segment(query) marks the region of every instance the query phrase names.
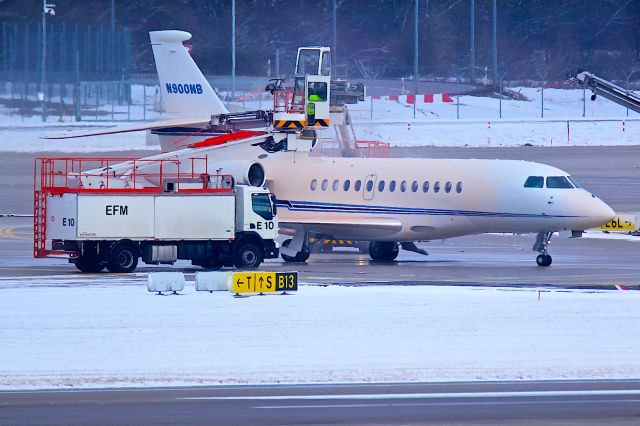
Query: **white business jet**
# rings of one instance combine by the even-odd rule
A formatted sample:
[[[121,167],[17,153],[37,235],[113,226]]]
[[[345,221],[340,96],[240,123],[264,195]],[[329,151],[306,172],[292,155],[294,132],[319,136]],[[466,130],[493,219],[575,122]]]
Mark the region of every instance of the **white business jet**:
[[[526,161],[462,159],[331,158],[308,156],[314,142],[272,132],[245,132],[245,137],[233,140],[227,136],[213,137],[187,147],[154,157],[185,158],[207,156],[209,173],[231,173],[240,182],[267,186],[278,198],[280,231],[294,237],[284,242],[281,252],[286,261],[305,262],[309,256],[308,241],[310,236],[371,241],[369,249],[371,258],[377,261],[391,261],[398,255],[399,247],[425,254],[413,242],[485,233],[537,233],[533,249],[539,252],[536,261],[539,266],[549,266],[552,260],[546,248],[553,232],[579,237],[583,231],[603,224],[614,218],[614,211],[601,200],[581,187],[568,173],[552,166]],[[184,126],[199,111],[213,115],[225,114],[221,102],[181,43],[192,36],[183,31],[161,31],[150,33],[154,56],[166,105],[183,118]],[[163,143],[163,150],[170,150],[177,133],[169,131],[173,135]],[[198,130],[198,126],[180,130],[187,136]]]

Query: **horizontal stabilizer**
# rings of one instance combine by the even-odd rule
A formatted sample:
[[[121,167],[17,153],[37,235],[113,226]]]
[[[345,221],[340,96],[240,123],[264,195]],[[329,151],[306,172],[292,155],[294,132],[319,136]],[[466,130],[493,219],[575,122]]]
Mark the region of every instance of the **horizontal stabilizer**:
[[[112,134],[151,130],[170,127],[198,127],[203,128],[207,126],[209,122],[209,118],[180,118],[158,121],[150,122],[127,126],[116,126],[103,129],[99,129],[84,131],[73,132],[42,136],[43,139],[64,139],[85,137]]]

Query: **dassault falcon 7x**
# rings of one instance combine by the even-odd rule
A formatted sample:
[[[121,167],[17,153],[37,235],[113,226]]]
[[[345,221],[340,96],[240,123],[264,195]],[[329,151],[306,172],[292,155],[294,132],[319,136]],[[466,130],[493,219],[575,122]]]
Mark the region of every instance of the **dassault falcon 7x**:
[[[200,127],[189,128],[167,129],[174,139],[181,133],[195,142],[195,135],[203,141],[153,157],[186,158],[206,155],[209,160],[208,173],[231,173],[240,181],[257,185],[266,185],[278,198],[280,231],[294,237],[284,243],[281,251],[285,260],[303,262],[309,257],[308,241],[310,236],[371,241],[369,248],[372,259],[382,261],[395,260],[400,246],[407,250],[422,252],[413,242],[484,233],[537,233],[533,249],[539,252],[536,261],[541,267],[552,264],[547,248],[552,233],[557,232],[579,237],[584,230],[604,224],[614,217],[614,212],[607,204],[583,188],[566,172],[548,165],[524,161],[463,159],[357,158],[333,158],[312,156],[297,147],[290,135],[284,140],[268,127],[266,132],[244,132],[244,137],[233,140],[226,135],[216,136]],[[188,120],[196,105],[212,117],[223,113],[220,100],[182,44],[192,36],[182,31],[151,32],[151,42],[165,102],[181,115],[183,123],[202,121],[202,111],[196,120]],[[166,141],[162,146],[165,150],[172,144]],[[173,85],[179,82],[184,90]]]

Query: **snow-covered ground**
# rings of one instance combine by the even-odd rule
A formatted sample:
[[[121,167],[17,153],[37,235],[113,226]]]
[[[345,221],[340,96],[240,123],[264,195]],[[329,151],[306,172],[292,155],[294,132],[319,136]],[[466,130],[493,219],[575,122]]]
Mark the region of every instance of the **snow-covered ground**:
[[[0,306],[0,389],[210,384],[342,382],[594,378],[640,378],[640,309],[640,291],[591,291],[545,290],[540,294],[534,289],[404,286],[357,287],[303,285],[296,295],[234,298],[228,293],[196,293],[191,285],[180,296],[158,296],[147,292],[141,276],[124,279],[108,276],[76,282],[66,277],[46,277],[13,283],[3,279]]]
[[[459,100],[453,96],[453,102],[442,102],[442,95],[433,95],[433,103],[426,103],[419,96],[416,105],[416,119],[413,118],[413,104],[406,103],[406,97],[395,100],[370,98],[354,107],[349,107],[358,139],[369,140],[382,140],[396,146],[517,146],[525,144],[551,146],[584,145],[640,145],[640,114],[626,109],[601,97],[592,102],[588,91],[583,115],[583,90],[545,89],[544,94],[544,118],[541,118],[541,90],[534,88],[513,88],[529,100],[502,100],[502,118],[499,118],[499,100],[495,98],[474,96],[460,96]]]
[[[413,105],[406,103],[406,97],[396,100],[367,98],[364,102],[349,106],[355,132],[359,140],[381,140],[396,146],[520,146],[526,144],[550,146],[585,145],[640,145],[640,115],[630,110],[628,118],[625,108],[600,97],[593,102],[587,99],[583,118],[583,90],[545,89],[544,118],[540,118],[541,112],[541,92],[534,88],[513,88],[529,100],[503,100],[502,105],[502,119],[498,118],[498,99],[489,97],[461,96],[459,100],[459,119],[457,119],[457,101],[444,103],[440,94],[433,95],[434,103],[425,103],[420,96],[416,105],[416,119],[413,118]],[[72,117],[66,117],[62,123],[52,116],[44,129],[39,117],[24,119],[10,114],[8,110],[0,110],[0,151],[36,152],[41,151],[86,152],[152,148],[158,145],[147,146],[145,132],[66,140],[42,140],[40,136],[83,126],[100,126],[127,125],[127,122],[89,121],[75,123]],[[267,100],[237,102],[228,106],[232,110],[261,109],[270,107]],[[153,110],[155,102],[148,101],[146,118],[159,117]],[[142,117],[139,104],[133,108],[135,117]],[[324,131],[323,137],[334,138],[334,130]],[[134,93],[141,92],[138,86]]]

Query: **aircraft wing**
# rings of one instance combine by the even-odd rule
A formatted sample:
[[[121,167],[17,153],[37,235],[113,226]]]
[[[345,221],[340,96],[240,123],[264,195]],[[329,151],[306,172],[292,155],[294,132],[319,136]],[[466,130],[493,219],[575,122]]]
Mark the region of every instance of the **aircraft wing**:
[[[316,217],[302,218],[283,218],[278,221],[280,227],[295,230],[305,228],[316,233],[335,236],[336,238],[365,239],[369,240],[389,236],[399,232],[402,228],[402,223],[396,219],[385,217],[369,217],[346,215],[322,215],[319,218],[317,214]]]
[[[204,127],[209,123],[210,117],[206,118],[178,118],[159,121],[148,122],[129,126],[116,126],[103,129],[55,134],[42,136],[43,139],[63,139],[84,137],[111,134],[151,130],[170,127]]]

